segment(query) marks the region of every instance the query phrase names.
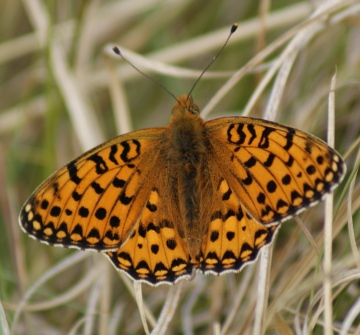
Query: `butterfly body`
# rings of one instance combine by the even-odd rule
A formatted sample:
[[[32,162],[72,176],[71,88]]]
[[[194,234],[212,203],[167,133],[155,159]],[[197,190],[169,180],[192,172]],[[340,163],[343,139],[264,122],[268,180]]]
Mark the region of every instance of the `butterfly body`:
[[[346,168],[341,156],[320,139],[293,128],[264,120],[241,117],[225,117],[205,122],[199,115],[199,109],[186,94],[177,98],[168,127],[146,129],[119,136],[87,152],[57,171],[38,187],[23,206],[19,219],[21,227],[31,236],[48,244],[103,251],[116,267],[134,279],[153,285],[174,283],[181,278],[188,278],[195,268],[205,273],[222,274],[228,272],[238,272],[245,265],[255,260],[261,248],[272,241],[274,234],[281,223],[318,202],[338,185],[344,175]]]
[[[205,222],[203,217],[206,204],[206,198],[202,196],[205,192],[206,184],[207,168],[208,164],[207,159],[210,148],[210,144],[206,135],[205,122],[200,116],[198,106],[193,103],[192,98],[185,95],[178,97],[178,101],[173,108],[169,126],[164,133],[165,140],[164,151],[166,153],[167,169],[167,174],[169,177],[168,185],[172,183],[172,192],[176,194],[179,210],[181,215],[180,222],[180,234],[184,236],[184,241],[188,246],[192,260],[199,259],[201,243],[202,238],[206,232],[206,225],[200,223]],[[208,197],[211,197],[211,193],[208,193]]]

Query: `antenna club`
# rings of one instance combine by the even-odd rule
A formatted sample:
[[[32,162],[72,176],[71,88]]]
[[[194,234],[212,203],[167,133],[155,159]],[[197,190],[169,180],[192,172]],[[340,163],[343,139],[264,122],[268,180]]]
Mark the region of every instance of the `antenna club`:
[[[236,23],[234,23],[231,28],[231,34],[235,32],[237,29],[238,28],[238,24]]]
[[[118,47],[116,46],[115,45],[112,49],[116,54],[121,55],[121,53]]]

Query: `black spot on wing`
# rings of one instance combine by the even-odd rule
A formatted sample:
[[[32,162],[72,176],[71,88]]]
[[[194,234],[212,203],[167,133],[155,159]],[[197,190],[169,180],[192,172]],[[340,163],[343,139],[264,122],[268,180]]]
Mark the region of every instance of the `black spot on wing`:
[[[135,158],[140,154],[140,151],[141,145],[139,141],[134,139],[135,140],[121,142],[120,144],[123,148],[122,153],[121,151],[120,157],[125,163],[129,162]],[[131,150],[131,146],[134,145],[135,145],[135,149],[136,155],[134,156],[130,156]]]
[[[175,240],[173,239],[169,239],[166,241],[166,245],[168,249],[173,250],[176,248],[177,244]]]
[[[68,173],[71,181],[75,183],[77,186],[81,181],[81,177],[80,179],[77,175],[78,170],[76,166],[74,160],[67,165],[67,167]]]
[[[286,165],[290,167],[292,167],[292,166],[294,162],[294,157],[290,155],[288,161],[285,162]]]
[[[265,167],[271,167],[275,158],[275,155],[271,153],[270,153],[266,161],[263,163]]]
[[[94,181],[95,182],[92,182],[90,186],[92,187],[97,194],[101,194],[105,191],[104,190],[98,183]]]
[[[306,172],[310,175],[314,174],[316,171],[316,169],[314,165],[310,165],[306,168]]]
[[[84,206],[80,207],[78,212],[79,216],[84,217],[82,218],[87,218],[89,214],[89,210],[85,207]]]
[[[256,162],[256,160],[253,156],[251,157],[245,162],[244,161],[244,166],[247,168],[253,168],[251,167],[255,166]]]
[[[248,124],[247,126],[249,133],[250,131],[251,136],[248,142],[248,143],[250,146],[255,138],[256,140],[256,134],[255,129],[253,124]]]
[[[125,193],[124,191],[120,193],[119,200],[122,204],[126,205],[131,204],[129,203],[133,200],[133,196],[128,197]]]
[[[95,217],[100,220],[102,220],[106,217],[107,213],[106,209],[102,207],[100,207],[96,210],[95,215]]]
[[[53,217],[57,217],[59,216],[61,212],[61,208],[57,206],[53,206],[50,211],[50,215]]]
[[[236,125],[235,124],[231,124],[228,128],[227,132],[228,142],[231,143],[235,144],[240,145],[244,143],[246,138],[246,135],[243,130],[244,124],[240,124]],[[232,131],[235,129],[238,135],[239,135],[238,140],[236,140],[233,138]],[[235,138],[237,138],[236,136]]]
[[[267,189],[269,193],[273,193],[275,192],[277,188],[277,184],[272,180],[270,180],[267,184]]]
[[[110,150],[109,159],[111,161],[116,165],[119,165],[118,161],[116,159],[116,154],[118,150],[118,146],[115,144],[113,145],[112,145]]]
[[[253,181],[253,177],[252,176],[249,172],[250,171],[246,171],[247,175],[247,177],[243,179],[240,180],[245,184],[243,185],[247,185],[247,186],[251,185]]]
[[[155,231],[158,235],[160,232],[160,227],[154,225],[154,223],[150,222],[147,227],[147,231],[152,231],[150,230]]]
[[[109,221],[110,225],[112,228],[116,228],[119,227],[120,223],[120,220],[118,216],[115,215],[111,216],[111,217]]]
[[[260,139],[259,146],[260,148],[264,148],[265,149],[269,147],[269,136],[273,131],[274,133],[275,129],[269,127],[265,127],[263,131]]]
[[[122,188],[125,184],[125,180],[120,179],[116,177],[115,177],[112,182],[113,186],[117,188]]]
[[[156,212],[157,210],[157,206],[155,204],[151,204],[148,200],[148,202],[146,206],[147,209],[151,212]]]
[[[219,232],[217,231],[213,231],[212,233],[211,231],[210,238],[211,242],[214,242],[218,240],[219,236]]]
[[[72,198],[76,201],[80,201],[83,195],[79,193],[75,190],[75,191],[72,192]]]
[[[291,181],[291,176],[288,174],[286,174],[282,179],[283,186],[284,185],[289,185]]]
[[[284,149],[288,151],[291,148],[293,144],[293,138],[295,131],[294,129],[289,128],[288,132],[285,137],[287,142],[286,143],[284,147]]]
[[[88,160],[90,160],[94,162],[95,164],[96,173],[99,175],[103,174],[108,171],[108,168],[105,161],[104,160],[101,156],[97,154],[94,154],[89,157],[88,156]]]
[[[42,201],[41,204],[41,208],[45,210],[48,208],[49,204],[49,203],[46,199]]]

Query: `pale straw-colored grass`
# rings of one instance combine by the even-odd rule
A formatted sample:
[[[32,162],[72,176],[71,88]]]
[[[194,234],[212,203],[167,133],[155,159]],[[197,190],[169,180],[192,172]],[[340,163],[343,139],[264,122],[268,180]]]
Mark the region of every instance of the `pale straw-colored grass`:
[[[360,163],[360,67],[359,28],[360,6],[357,1],[277,1],[238,1],[210,2],[143,0],[59,2],[36,0],[11,1],[0,0],[3,15],[0,43],[1,88],[0,117],[0,183],[1,187],[0,248],[0,334],[144,334],[146,329],[152,334],[359,334],[360,259],[359,255],[360,233],[360,185],[356,173]],[[193,96],[202,109],[202,116],[249,115],[282,122],[324,138],[335,135],[335,148],[346,158],[348,172],[342,184],[334,193],[333,204],[320,204],[301,214],[299,218],[283,223],[272,245],[261,253],[260,259],[239,273],[216,277],[199,274],[190,281],[183,280],[172,287],[165,285],[154,287],[134,285],[128,277],[117,272],[101,254],[53,248],[30,239],[20,231],[17,220],[21,205],[35,188],[54,170],[88,149],[118,134],[141,128],[167,125],[174,100],[169,95],[119,59],[110,49],[117,44],[130,61],[160,82],[175,95],[186,93],[224,42],[234,21],[240,25],[224,51],[196,87]]]

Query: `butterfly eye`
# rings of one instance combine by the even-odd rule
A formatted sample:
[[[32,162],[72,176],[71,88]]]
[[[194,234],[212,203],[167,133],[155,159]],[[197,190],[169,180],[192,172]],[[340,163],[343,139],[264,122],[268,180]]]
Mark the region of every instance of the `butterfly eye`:
[[[193,97],[189,96],[186,98],[188,99],[187,104],[187,108],[190,113],[194,115],[198,115],[200,114],[200,110],[198,106],[194,103],[193,102],[192,98]]]
[[[192,114],[199,114],[200,112],[199,108],[197,107],[199,106],[193,105],[191,107],[190,105],[189,112]]]

